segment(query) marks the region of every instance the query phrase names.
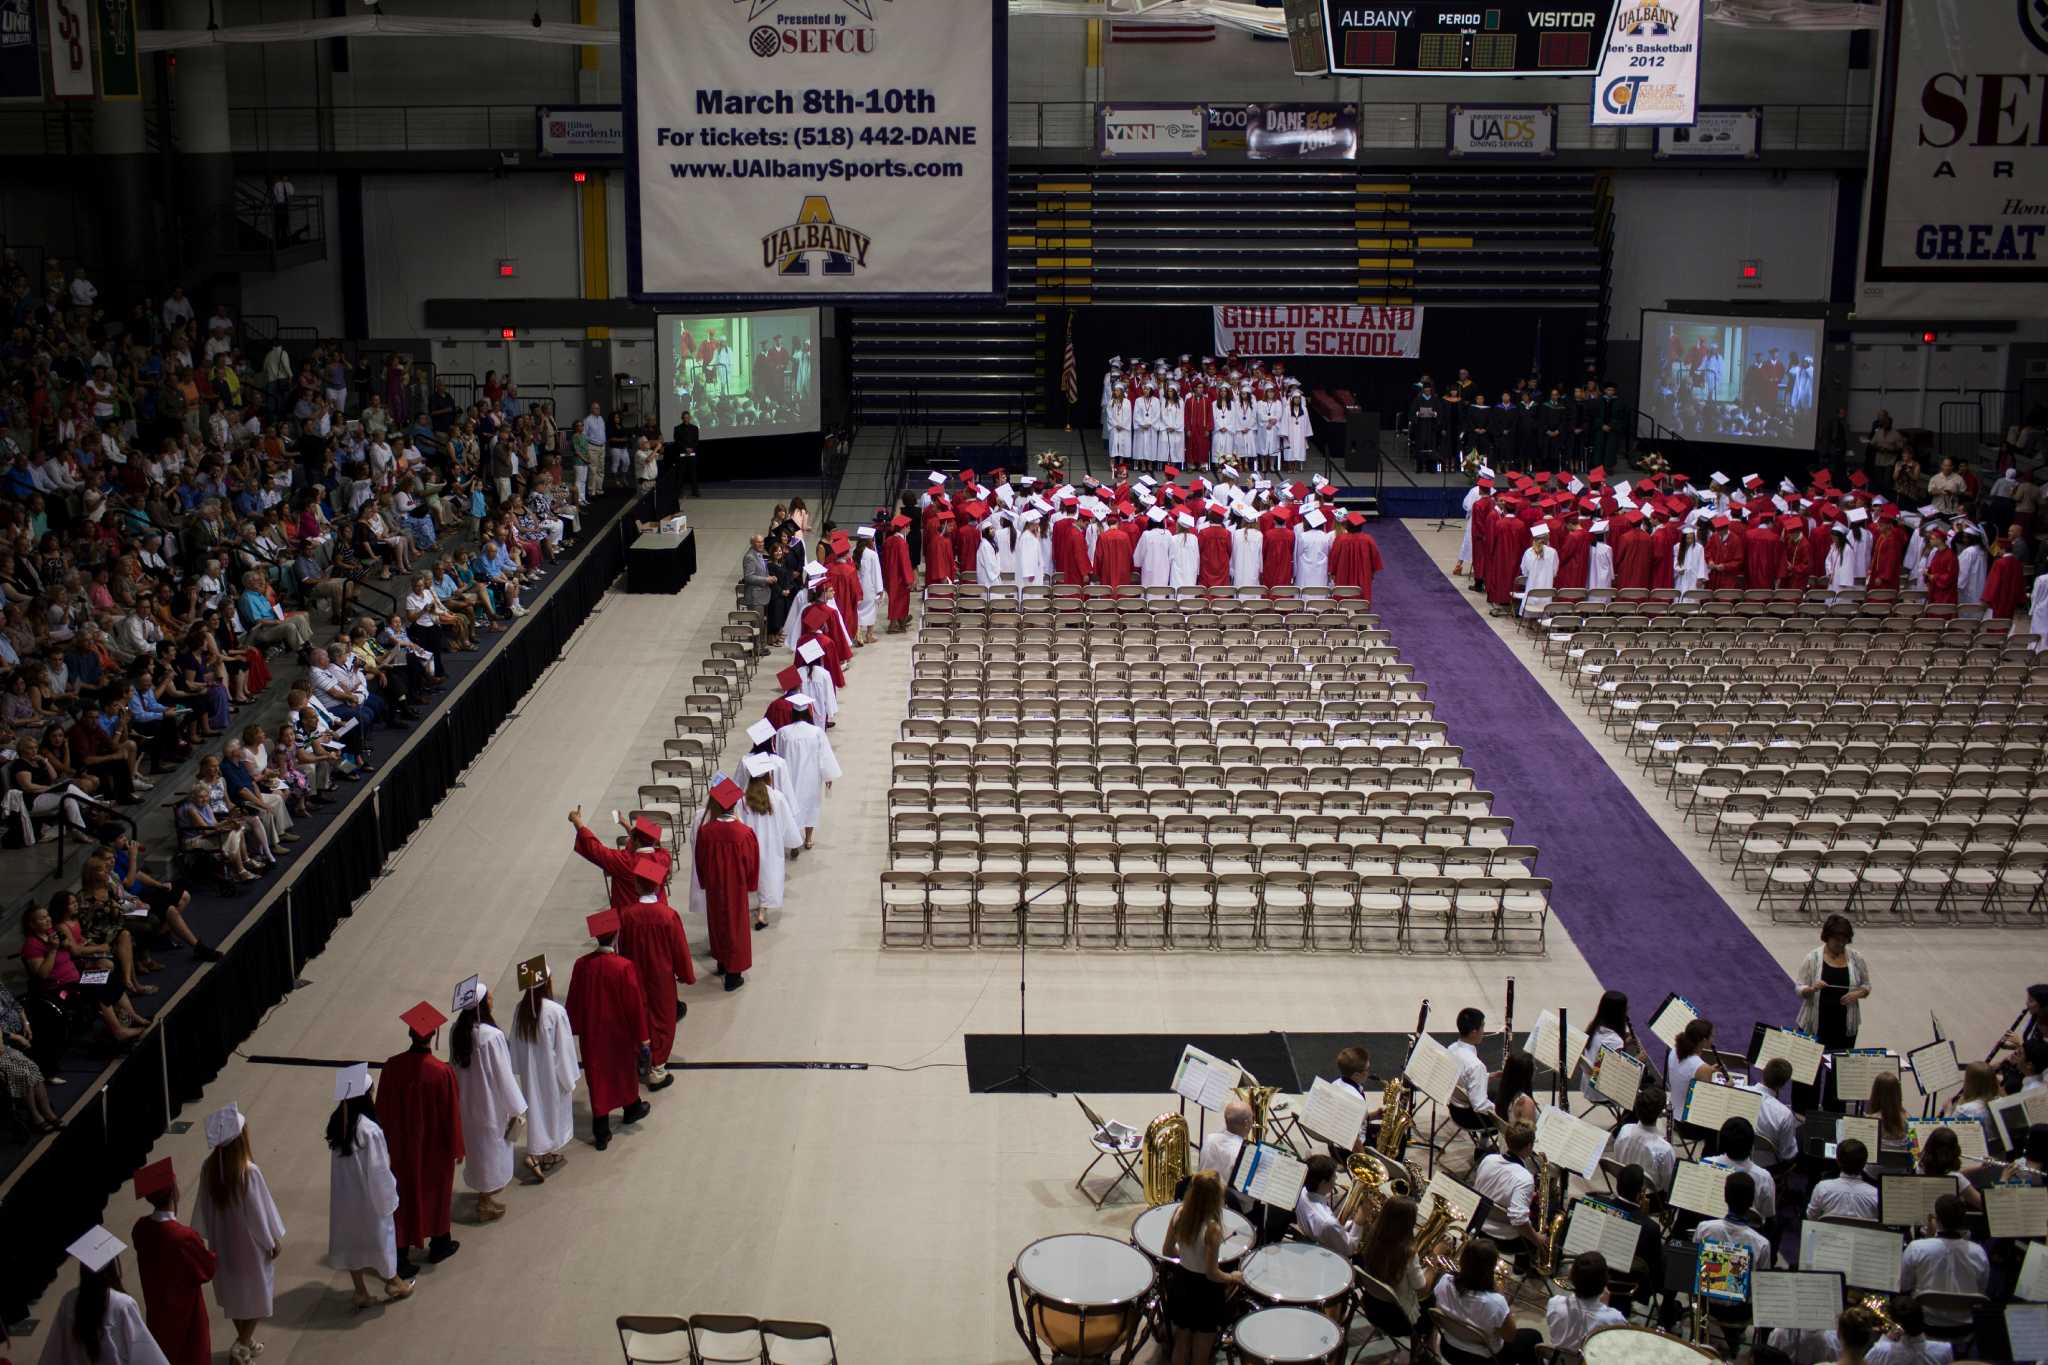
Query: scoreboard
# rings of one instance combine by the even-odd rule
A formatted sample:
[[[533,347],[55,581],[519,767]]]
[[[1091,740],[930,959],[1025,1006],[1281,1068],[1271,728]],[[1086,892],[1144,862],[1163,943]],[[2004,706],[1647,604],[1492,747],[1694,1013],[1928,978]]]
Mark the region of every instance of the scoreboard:
[[[1588,75],[1596,73],[1615,0],[1581,0],[1553,5],[1526,2],[1512,5],[1413,1],[1403,4],[1368,4],[1345,0],[1323,0],[1331,73],[1345,75],[1481,76],[1486,75]]]

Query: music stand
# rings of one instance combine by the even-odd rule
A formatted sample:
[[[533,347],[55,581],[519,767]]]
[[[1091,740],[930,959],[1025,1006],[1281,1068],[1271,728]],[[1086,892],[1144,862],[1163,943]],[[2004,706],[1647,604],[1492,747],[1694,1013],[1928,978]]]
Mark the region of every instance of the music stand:
[[[1019,954],[1019,999],[1020,1021],[1018,1039],[1018,1063],[1011,1075],[985,1088],[982,1093],[1035,1093],[1055,1098],[1058,1092],[1034,1074],[1028,1056],[1028,1030],[1026,996],[1027,911],[1030,904],[1051,891],[1065,887],[1071,879],[1070,875],[1062,877],[1030,897],[1026,897],[1021,890],[1016,912]]]

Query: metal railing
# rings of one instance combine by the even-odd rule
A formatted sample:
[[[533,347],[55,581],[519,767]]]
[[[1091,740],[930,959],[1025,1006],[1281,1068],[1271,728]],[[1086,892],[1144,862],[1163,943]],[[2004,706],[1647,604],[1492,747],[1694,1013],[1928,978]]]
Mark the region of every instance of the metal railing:
[[[241,106],[229,109],[230,143],[233,151],[337,153],[376,151],[417,152],[459,150],[533,151],[537,148],[535,105]]]

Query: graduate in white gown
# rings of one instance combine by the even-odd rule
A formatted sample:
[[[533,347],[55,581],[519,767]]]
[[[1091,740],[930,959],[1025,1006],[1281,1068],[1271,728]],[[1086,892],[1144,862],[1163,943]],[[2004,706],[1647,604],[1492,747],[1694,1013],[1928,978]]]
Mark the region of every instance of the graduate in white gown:
[[[1049,542],[1044,532],[1043,514],[1035,509],[1023,514],[1017,535],[1016,556],[1017,564],[1016,575],[1019,585],[1042,585],[1048,580],[1050,551]]]
[[[835,719],[840,707],[837,697],[837,687],[827,664],[825,647],[817,638],[803,642],[798,648],[799,684],[805,694],[813,698],[816,705],[816,715],[821,723],[829,723]]]
[[[1960,533],[1964,544],[1957,557],[1957,602],[1961,605],[1981,604],[1988,573],[1989,562],[1984,548],[1982,535],[1974,526]]]
[[[1168,384],[1162,401],[1160,447],[1161,463],[1178,466],[1183,460],[1185,455],[1185,401],[1178,385]]]
[[[1195,519],[1187,513],[1179,513],[1174,520],[1175,530],[1171,538],[1169,572],[1169,587],[1196,587],[1199,574],[1199,546]]]
[[[1147,514],[1148,524],[1133,552],[1133,566],[1137,570],[1139,585],[1145,587],[1165,587],[1170,585],[1172,553],[1172,536],[1167,527],[1167,514],[1163,508],[1153,507]]]
[[[1110,459],[1118,463],[1129,463],[1132,453],[1132,404],[1121,384],[1113,388],[1112,398],[1106,410],[1105,437]]]
[[[565,1162],[561,1153],[574,1137],[574,1093],[582,1075],[576,1042],[566,1009],[553,998],[551,972],[545,955],[519,964],[518,981],[522,994],[508,1038],[512,1067],[528,1103],[526,1130],[526,1164],[536,1177],[543,1178]]]
[[[2029,607],[2033,639],[2029,647],[2031,652],[2041,652],[2048,644],[2048,573],[2042,573],[2033,581]]]
[[[509,1184],[514,1173],[513,1121],[524,1115],[528,1106],[512,1068],[506,1037],[493,1021],[491,995],[479,977],[471,977],[456,988],[453,1013],[456,1017],[450,1033],[449,1061],[456,1070],[465,1150],[464,1183],[477,1194],[477,1219],[488,1223],[502,1217],[507,1207],[495,1196]]]
[[[996,521],[992,518],[983,523],[977,545],[974,570],[975,582],[985,588],[997,587],[1004,580],[997,537],[1002,534]]]
[[[874,644],[874,627],[877,621],[879,605],[884,596],[880,553],[875,541],[875,528],[869,524],[857,528],[856,567],[863,596],[857,607],[857,618],[862,644]]]
[[[773,722],[764,718],[750,726],[746,732],[751,749],[746,757],[762,759],[768,767],[770,784],[777,789],[786,792],[790,791],[787,764],[773,751],[776,728]],[[800,681],[798,686],[789,690],[802,691]]]
[[[1705,582],[1708,572],[1704,548],[1695,525],[1683,529],[1680,541],[1673,546],[1674,589],[1681,594],[1696,590]]]
[[[1148,384],[1132,405],[1132,458],[1138,462],[1150,464],[1159,462],[1159,440],[1163,418],[1163,401]]]
[[[1489,490],[1476,483],[1467,491],[1462,502],[1463,528],[1454,572],[1462,572],[1464,567],[1472,561],[1473,555],[1472,530],[1472,515],[1474,506]],[[1486,472],[1483,468],[1480,472],[1482,478],[1486,477]]]
[[[798,712],[798,720],[777,730],[776,751],[789,765],[790,790],[796,817],[804,832],[803,848],[808,849],[814,845],[815,831],[821,820],[823,796],[827,785],[842,775],[829,739],[823,729],[809,720],[810,698],[800,695],[787,699]]]
[[[398,1276],[394,1218],[400,1200],[384,1133],[376,1121],[368,1065],[360,1062],[337,1073],[335,1088],[336,1107],[328,1120],[325,1139],[330,1150],[330,1209],[327,1265],[350,1273],[354,1288],[353,1305],[360,1310],[377,1302],[367,1286],[366,1273],[377,1274],[390,1301],[406,1298],[414,1292],[414,1284]]]
[[[1591,528],[1595,538],[1589,552],[1588,587],[1592,589],[1612,588],[1613,584],[1613,553],[1607,542],[1608,524],[1605,520],[1595,522]]]
[[[1243,514],[1233,516],[1232,537],[1232,583],[1236,588],[1260,586],[1263,564],[1263,537],[1254,518]]]
[[[810,583],[822,578],[821,574],[810,578],[806,585],[799,588],[793,596],[786,620],[783,637],[783,648],[793,650],[802,633],[801,618],[810,601]]]
[[[1254,400],[1252,407],[1255,428],[1253,432],[1254,450],[1261,468],[1272,469],[1280,453],[1280,425],[1283,408],[1279,401],[1267,394],[1263,394]]]
[[[138,1302],[126,1293],[118,1257],[127,1248],[105,1227],[94,1228],[71,1245],[68,1252],[80,1265],[79,1284],[64,1294],[51,1318],[39,1365],[170,1365],[166,1357],[150,1333]],[[95,1340],[90,1352],[80,1336]]]
[[[1309,413],[1301,395],[1297,392],[1289,397],[1281,417],[1280,431],[1284,463],[1295,465],[1305,464],[1312,425]]]
[[[745,799],[738,805],[739,820],[755,832],[759,854],[758,885],[755,894],[756,928],[767,928],[765,911],[783,907],[789,852],[803,848],[803,829],[797,822],[791,797],[773,787],[769,776],[773,765],[756,761],[760,756],[749,755],[743,762],[748,778]]]
[[[1239,452],[1236,445],[1237,402],[1233,391],[1226,386],[1218,391],[1212,409],[1211,463],[1218,465],[1228,464]]]
[[[232,1361],[245,1365],[259,1352],[253,1336],[259,1323],[273,1314],[274,1267],[286,1230],[261,1171],[254,1163],[246,1119],[232,1102],[206,1119],[206,1136],[211,1150],[204,1166],[191,1226],[205,1238],[218,1259],[213,1286],[217,1305],[236,1328],[237,1340],[230,1352]]]
[[[1532,543],[1522,556],[1520,567],[1520,575],[1523,581],[1523,597],[1517,614],[1526,613],[1529,594],[1547,590],[1554,586],[1559,556],[1549,547],[1549,528],[1540,523],[1532,528]]]
[[[1329,529],[1329,519],[1321,508],[1313,508],[1305,514],[1302,530],[1296,532],[1294,546],[1294,583],[1301,586],[1324,587],[1329,585],[1328,561],[1333,535]]]
[[[1842,524],[1838,522],[1831,525],[1831,545],[1824,562],[1824,573],[1830,593],[1829,602],[1835,601],[1840,593],[1854,589],[1858,581],[1854,550],[1848,543],[1848,531]]]

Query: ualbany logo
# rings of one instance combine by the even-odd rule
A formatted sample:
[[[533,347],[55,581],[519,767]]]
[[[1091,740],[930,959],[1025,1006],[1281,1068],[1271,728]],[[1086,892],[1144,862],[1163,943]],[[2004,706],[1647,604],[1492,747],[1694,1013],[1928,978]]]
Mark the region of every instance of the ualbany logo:
[[[850,276],[865,267],[872,240],[867,234],[837,222],[826,197],[814,195],[804,198],[795,222],[762,236],[763,265],[785,276],[807,276],[811,274],[810,255],[824,255],[823,276]]]
[[[1623,8],[1616,16],[1615,33],[1633,36],[1666,36],[1680,23],[1677,12],[1662,5],[1651,3],[1642,3]]]
[[[2048,0],[2018,0],[2019,22],[2025,36],[2040,51],[2048,54]]]
[[[1602,107],[1612,114],[1625,117],[1635,111],[1641,86],[1649,79],[1643,76],[1622,76],[1609,81],[1601,92]]]

